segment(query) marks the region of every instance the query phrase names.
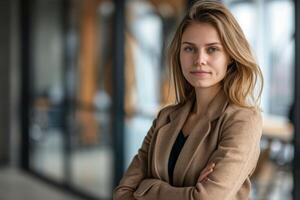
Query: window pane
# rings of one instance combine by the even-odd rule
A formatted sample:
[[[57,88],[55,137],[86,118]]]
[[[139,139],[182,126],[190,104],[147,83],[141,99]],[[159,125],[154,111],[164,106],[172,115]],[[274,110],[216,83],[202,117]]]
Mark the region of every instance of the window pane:
[[[92,0],[88,1],[73,1],[72,17],[74,22],[72,26],[72,30],[76,42],[77,52],[73,71],[75,79],[74,84],[70,86],[74,92],[72,98],[75,103],[72,108],[71,119],[71,123],[73,128],[71,132],[71,147],[72,151],[71,156],[71,184],[76,188],[86,193],[96,197],[107,198],[111,198],[113,176],[113,158],[111,120],[112,88],[112,37],[114,9],[114,5],[112,1],[107,1]]]
[[[61,8],[61,4],[59,0],[46,0],[42,1],[36,1],[32,6],[32,31],[31,29],[32,41],[31,45],[32,51],[32,75],[33,79],[29,81],[33,88],[33,103],[31,109],[30,138],[31,153],[30,160],[30,168],[42,174],[58,181],[63,181],[64,177],[63,135],[63,110],[62,106],[64,95],[62,75],[63,71],[63,40]]]
[[[237,18],[248,39],[264,75],[264,89],[262,98],[263,120],[263,136],[261,142],[261,152],[258,164],[255,172],[252,177],[252,191],[250,199],[254,200],[259,199],[292,199],[292,194],[293,182],[292,173],[293,147],[292,143],[293,133],[293,128],[289,120],[290,116],[290,110],[292,105],[294,88],[294,30],[294,5],[292,0],[272,1],[263,0],[261,1],[233,1],[227,0],[226,3]]]
[[[141,145],[142,141],[150,127],[160,107],[165,105],[175,99],[170,92],[169,83],[169,76],[167,76],[166,57],[166,48],[169,44],[172,36],[185,8],[186,1],[167,1],[169,0],[157,1],[158,0],[146,1],[133,0],[126,3],[126,26],[125,30],[126,34],[125,51],[125,121],[125,154],[126,168]]]

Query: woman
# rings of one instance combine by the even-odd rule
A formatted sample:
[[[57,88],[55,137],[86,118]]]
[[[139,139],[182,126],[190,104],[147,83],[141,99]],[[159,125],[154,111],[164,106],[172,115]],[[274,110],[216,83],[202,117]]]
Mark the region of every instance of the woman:
[[[250,177],[256,166],[260,150],[260,141],[262,130],[262,122],[259,105],[263,79],[260,68],[256,63],[251,53],[249,45],[239,25],[227,8],[218,1],[207,0],[194,3],[180,24],[170,46],[169,57],[169,64],[175,85],[177,103],[162,109],[158,115],[144,140],[142,145],[115,191],[113,198],[125,200],[129,199],[178,200],[192,199],[209,200],[217,200],[248,199],[251,186]],[[255,97],[254,89],[259,92]]]

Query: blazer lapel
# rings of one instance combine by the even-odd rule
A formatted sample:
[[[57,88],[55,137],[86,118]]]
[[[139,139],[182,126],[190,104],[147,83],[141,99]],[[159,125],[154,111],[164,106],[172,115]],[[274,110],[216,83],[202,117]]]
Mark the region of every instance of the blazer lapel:
[[[187,118],[192,106],[193,102],[192,100],[189,100],[180,107],[169,115],[170,121],[159,129],[157,135],[155,148],[154,146],[154,167],[157,174],[160,179],[169,182],[168,169],[168,163],[171,150],[180,130],[184,124]]]
[[[204,140],[210,132],[211,126],[211,122],[219,117],[224,111],[228,102],[226,97],[223,91],[221,90],[212,101],[208,106],[208,110],[203,120],[202,120],[192,128],[192,130],[187,140],[180,153],[177,161],[175,166],[173,178],[174,178],[173,183],[179,186],[183,184],[187,171],[195,155],[204,154],[207,152],[203,151],[197,151],[201,147]],[[184,124],[179,124],[181,128]],[[174,143],[174,138],[170,144]],[[163,158],[168,159],[169,158]]]

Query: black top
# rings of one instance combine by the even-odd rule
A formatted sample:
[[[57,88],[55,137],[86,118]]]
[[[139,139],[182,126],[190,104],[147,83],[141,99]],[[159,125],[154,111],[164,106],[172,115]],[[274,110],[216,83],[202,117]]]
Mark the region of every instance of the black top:
[[[187,138],[187,137],[184,136],[182,131],[180,131],[174,144],[171,151],[169,159],[168,166],[169,180],[171,185],[173,185],[173,173],[175,166],[176,162],[181,151],[184,145]]]

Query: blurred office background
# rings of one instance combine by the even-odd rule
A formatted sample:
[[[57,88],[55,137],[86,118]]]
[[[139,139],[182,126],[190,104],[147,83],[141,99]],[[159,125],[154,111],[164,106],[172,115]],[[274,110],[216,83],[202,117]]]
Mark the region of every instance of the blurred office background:
[[[0,199],[112,199],[112,192],[140,145],[159,109],[172,101],[174,94],[169,88],[168,70],[166,64],[166,49],[179,22],[187,8],[193,1],[183,0],[26,0],[0,0],[0,86],[1,92],[0,111]],[[300,199],[299,171],[300,165],[296,159],[299,154],[300,143],[297,133],[299,124],[299,86],[299,49],[299,19],[300,7],[296,0],[223,0],[237,18],[249,41],[264,74],[265,84],[262,101],[264,120],[263,137],[261,143],[261,154],[257,168],[252,178],[251,200],[285,200]]]

